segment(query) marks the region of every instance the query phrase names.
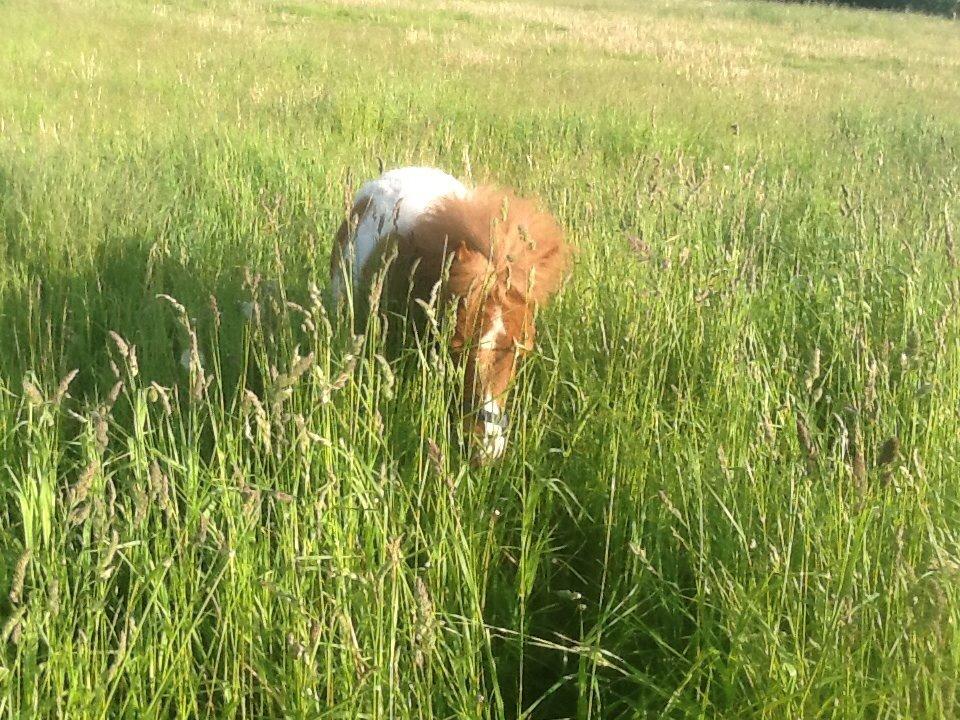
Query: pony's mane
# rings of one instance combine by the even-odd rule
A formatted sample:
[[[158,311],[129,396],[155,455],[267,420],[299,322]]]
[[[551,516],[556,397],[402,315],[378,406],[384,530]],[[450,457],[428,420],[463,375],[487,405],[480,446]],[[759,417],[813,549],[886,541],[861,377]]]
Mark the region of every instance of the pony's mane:
[[[463,197],[450,196],[442,200],[422,219],[417,228],[418,244],[444,247],[455,255],[448,280],[449,290],[452,294],[465,297],[478,290],[477,283],[480,278],[488,291],[497,286],[527,304],[542,304],[559,289],[568,263],[569,249],[555,220],[531,201],[516,197],[511,192],[488,186],[478,188]]]

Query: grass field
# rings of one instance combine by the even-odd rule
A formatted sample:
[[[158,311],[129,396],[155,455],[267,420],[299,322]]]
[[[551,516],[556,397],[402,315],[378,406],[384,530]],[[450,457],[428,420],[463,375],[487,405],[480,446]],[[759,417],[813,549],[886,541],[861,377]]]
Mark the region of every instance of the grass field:
[[[960,38],[956,21],[759,2],[390,0],[161,2],[0,2],[0,717],[703,718],[951,718],[960,713]],[[354,189],[384,165],[427,164],[543,197],[580,251],[570,283],[541,319],[539,349],[518,378],[512,445],[504,462],[479,470],[464,466],[453,414],[459,376],[437,345],[392,347],[379,320],[355,345],[321,311],[330,238]]]

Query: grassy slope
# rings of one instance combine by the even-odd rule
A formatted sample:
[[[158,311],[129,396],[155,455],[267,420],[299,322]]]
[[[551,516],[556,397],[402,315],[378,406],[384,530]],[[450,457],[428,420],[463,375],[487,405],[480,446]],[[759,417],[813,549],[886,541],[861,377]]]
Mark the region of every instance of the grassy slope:
[[[956,483],[960,445],[960,271],[952,251],[960,184],[960,36],[955,23],[926,18],[756,3],[628,2],[339,2],[323,5],[293,1],[283,4],[0,3],[0,565],[1,613],[0,712],[9,716],[195,715],[384,716],[616,716],[663,712],[663,717],[947,717],[956,714],[960,666],[960,513]],[[543,196],[581,249],[575,275],[558,303],[542,316],[542,351],[520,378],[514,448],[504,463],[481,472],[462,468],[447,409],[457,376],[431,348],[385,353],[377,326],[353,362],[345,340],[331,337],[308,288],[324,285],[327,244],[349,188],[375,172],[379,156],[387,165],[429,163]],[[209,387],[178,364],[195,335]],[[107,333],[112,330],[136,346],[136,369]],[[56,399],[58,381],[76,367],[69,398]],[[186,306],[183,316],[156,294],[168,293]]]

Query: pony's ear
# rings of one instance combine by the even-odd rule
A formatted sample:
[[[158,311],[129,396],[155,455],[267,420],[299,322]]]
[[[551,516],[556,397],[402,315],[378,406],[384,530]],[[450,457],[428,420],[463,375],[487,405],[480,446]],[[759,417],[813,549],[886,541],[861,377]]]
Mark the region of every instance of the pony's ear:
[[[455,260],[450,267],[449,284],[451,293],[465,299],[475,292],[480,291],[487,277],[490,262],[481,253],[468,247],[465,243],[460,243],[455,252]]]
[[[519,284],[527,300],[538,305],[544,305],[559,289],[566,279],[570,262],[571,248],[565,241],[563,232],[557,220],[550,213],[537,209],[523,207],[527,214],[522,219],[521,239],[530,250],[521,263]]]

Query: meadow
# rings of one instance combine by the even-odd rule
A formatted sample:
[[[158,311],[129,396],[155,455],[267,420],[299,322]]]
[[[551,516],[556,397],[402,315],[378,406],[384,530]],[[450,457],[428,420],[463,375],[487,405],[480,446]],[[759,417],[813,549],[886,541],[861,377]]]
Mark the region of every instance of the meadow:
[[[960,709],[960,25],[943,18],[742,1],[511,0],[243,0],[175,3],[0,1],[0,717],[474,718],[955,718]],[[323,310],[330,241],[354,190],[382,166],[435,165],[474,182],[495,181],[544,199],[578,250],[573,274],[557,301],[540,316],[539,348],[517,379],[511,445],[503,461],[480,469],[464,464],[454,407],[462,377],[436,342],[395,341],[398,317],[374,318],[357,340]]]

